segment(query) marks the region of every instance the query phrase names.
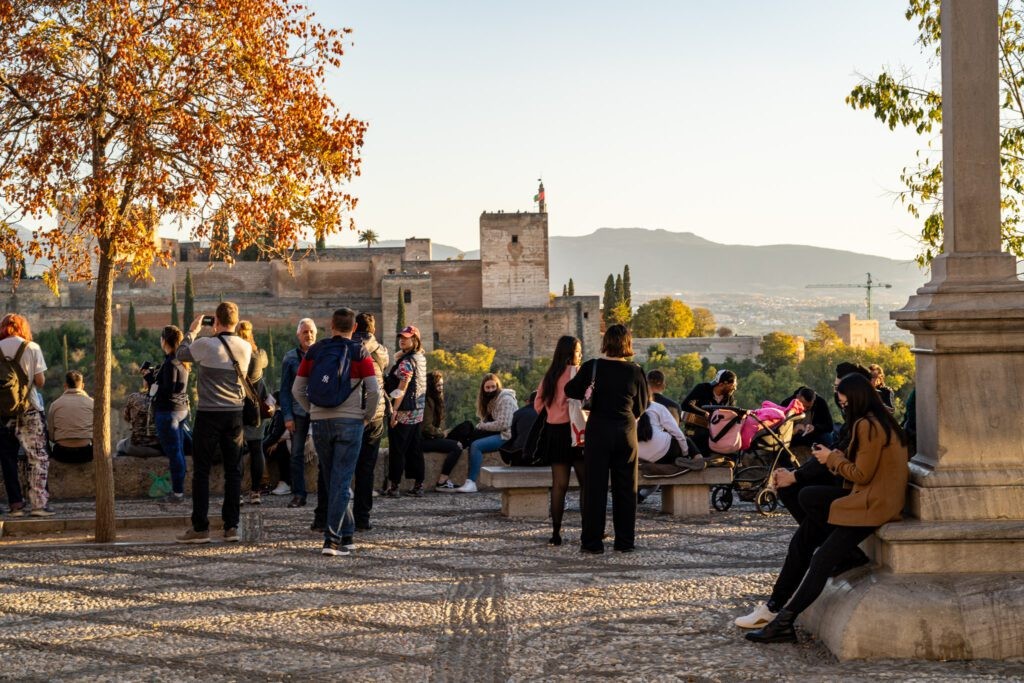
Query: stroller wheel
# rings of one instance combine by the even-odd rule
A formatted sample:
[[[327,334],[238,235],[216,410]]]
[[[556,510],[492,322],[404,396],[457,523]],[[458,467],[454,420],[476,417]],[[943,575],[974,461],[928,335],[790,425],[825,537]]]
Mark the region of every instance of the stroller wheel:
[[[775,511],[778,505],[778,498],[774,491],[768,489],[764,489],[758,493],[755,503],[759,513],[763,515],[767,515]]]
[[[731,506],[733,502],[733,493],[731,487],[718,485],[713,488],[711,494],[711,502],[713,507],[719,511],[727,511]]]

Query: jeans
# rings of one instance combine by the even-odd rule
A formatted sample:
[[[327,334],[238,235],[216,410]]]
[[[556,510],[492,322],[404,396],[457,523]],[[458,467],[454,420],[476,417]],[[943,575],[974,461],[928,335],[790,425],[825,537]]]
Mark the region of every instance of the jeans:
[[[472,442],[470,446],[470,453],[468,479],[473,480],[475,483],[478,479],[483,460],[484,453],[496,451],[505,441],[499,432],[492,435],[478,439]]]
[[[325,529],[325,540],[337,543],[345,537],[351,537],[354,533],[354,522],[349,509],[351,501],[351,485],[362,442],[363,420],[347,418],[332,418],[313,421],[313,439],[324,477],[328,498]]]
[[[382,419],[370,422],[364,430],[354,478],[354,493],[353,504],[354,524],[363,527],[369,526],[371,512],[373,501],[373,478],[381,440],[384,434],[384,423]]]
[[[179,411],[155,411],[154,416],[156,434],[162,450],[168,457],[172,492],[176,494],[183,494],[186,471],[186,464],[184,452],[184,433],[183,424],[189,415],[187,410]]]
[[[225,486],[222,513],[225,530],[238,527],[240,511],[241,479],[240,456],[243,443],[243,425],[242,410],[228,412],[200,411],[196,413],[193,440],[194,444],[192,494],[193,509],[192,516],[193,529],[197,531],[209,531],[208,513],[209,509],[209,477],[213,458],[219,446],[223,461]]]
[[[305,447],[310,425],[310,419],[308,415],[294,415],[295,430],[292,434],[291,443],[291,466],[292,492],[294,496],[305,498],[307,494],[305,479]]]
[[[820,595],[833,569],[856,549],[859,544],[874,532],[875,527],[847,527],[830,525],[827,520],[832,502],[849,494],[849,490],[830,486],[810,486],[800,491],[799,500],[805,515],[791,541],[783,567],[773,589],[769,605],[774,611],[783,606],[799,615]]]

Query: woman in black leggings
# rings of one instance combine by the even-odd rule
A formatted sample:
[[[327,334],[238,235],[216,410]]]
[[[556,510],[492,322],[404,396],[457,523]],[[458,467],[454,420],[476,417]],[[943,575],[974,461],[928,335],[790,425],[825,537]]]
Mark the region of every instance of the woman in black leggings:
[[[576,376],[565,385],[565,396],[591,402],[584,443],[585,475],[581,494],[584,500],[581,541],[581,551],[596,554],[604,552],[603,540],[610,473],[615,535],[614,550],[622,552],[634,551],[637,481],[637,420],[646,409],[650,399],[646,378],[642,368],[626,359],[633,355],[631,334],[625,326],[616,324],[607,329],[602,342],[603,358],[590,360],[582,366]]]
[[[904,434],[867,379],[860,374],[846,375],[837,386],[837,396],[851,430],[852,438],[847,451],[833,450],[819,444],[813,448],[814,457],[847,482],[843,486],[809,486],[799,493],[799,502],[806,514],[791,542],[783,567],[768,602],[737,622],[739,626],[758,621],[768,622],[763,627],[746,635],[747,639],[756,642],[795,642],[794,620],[820,595],[829,577],[857,546],[883,524],[899,519],[904,505],[908,478],[908,456]]]

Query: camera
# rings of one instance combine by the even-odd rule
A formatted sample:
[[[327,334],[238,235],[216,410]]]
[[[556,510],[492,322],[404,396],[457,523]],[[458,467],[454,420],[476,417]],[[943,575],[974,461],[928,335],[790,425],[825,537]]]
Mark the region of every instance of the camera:
[[[214,326],[214,316],[210,315],[204,315],[202,319],[202,326]]]
[[[151,361],[146,361],[141,365],[140,370],[145,371],[150,369],[154,366],[153,365]]]

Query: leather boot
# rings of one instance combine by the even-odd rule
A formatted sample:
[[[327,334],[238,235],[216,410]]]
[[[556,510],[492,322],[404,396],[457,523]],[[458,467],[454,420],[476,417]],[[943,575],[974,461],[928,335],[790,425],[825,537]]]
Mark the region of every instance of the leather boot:
[[[755,642],[763,643],[798,642],[794,628],[794,621],[798,614],[783,608],[770,623],[760,629],[749,632],[745,635],[746,639]]]

